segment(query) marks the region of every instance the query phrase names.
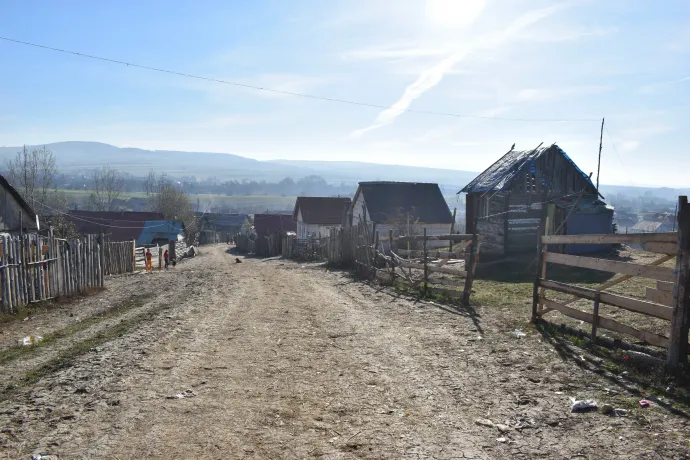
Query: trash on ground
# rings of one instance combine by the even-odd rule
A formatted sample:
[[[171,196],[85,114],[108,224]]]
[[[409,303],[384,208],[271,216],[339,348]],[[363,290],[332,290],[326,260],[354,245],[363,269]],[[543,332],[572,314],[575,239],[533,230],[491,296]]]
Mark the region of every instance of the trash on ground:
[[[24,346],[31,346],[36,344],[43,340],[44,339],[40,336],[36,335],[37,336],[31,335],[24,337],[24,338],[22,342]]]
[[[492,427],[496,426],[494,424],[491,420],[487,419],[476,419],[475,422],[476,426],[477,425],[488,427]]]
[[[191,398],[196,396],[196,394],[193,390],[189,389],[181,393],[172,396],[168,396],[167,399],[180,399]]]
[[[582,412],[597,411],[598,407],[597,403],[593,400],[579,400],[579,401],[574,398],[570,398],[572,403],[571,411],[575,413],[578,412]]]
[[[499,437],[501,438],[497,438],[496,441],[500,443],[504,443],[508,442],[508,439],[504,437]]]
[[[639,403],[640,407],[646,408],[651,406],[653,404],[649,401],[644,399],[642,400],[640,400]]]
[[[519,329],[516,328],[513,332],[513,333],[518,339],[526,336],[528,334],[526,334]]]
[[[31,457],[32,460],[59,460],[59,458],[57,455],[43,454],[33,454]]]
[[[613,415],[617,417],[627,417],[628,415],[628,410],[620,408],[618,408],[614,410]]]

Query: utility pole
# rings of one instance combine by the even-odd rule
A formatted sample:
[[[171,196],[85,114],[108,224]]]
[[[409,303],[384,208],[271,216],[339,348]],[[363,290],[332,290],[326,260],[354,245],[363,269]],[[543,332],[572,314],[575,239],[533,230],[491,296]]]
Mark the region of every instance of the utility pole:
[[[600,170],[601,160],[601,156],[603,139],[603,135],[604,123],[605,120],[606,119],[602,118],[601,130],[600,135],[600,142],[598,160],[597,178],[596,187],[597,193],[599,190]]]

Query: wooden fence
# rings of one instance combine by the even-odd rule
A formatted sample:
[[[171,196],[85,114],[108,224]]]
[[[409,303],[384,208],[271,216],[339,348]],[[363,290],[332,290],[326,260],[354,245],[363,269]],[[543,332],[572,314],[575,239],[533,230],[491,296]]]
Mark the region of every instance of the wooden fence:
[[[690,292],[690,209],[686,197],[681,197],[679,204],[679,231],[672,233],[585,235],[546,235],[539,238],[539,272],[534,284],[532,314],[533,322],[549,311],[558,311],[565,315],[591,324],[591,338],[596,341],[598,327],[635,337],[649,344],[669,349],[668,360],[670,365],[687,362],[688,342],[688,296]],[[564,245],[586,244],[638,244],[646,251],[660,255],[658,259],[647,265],[548,252],[549,245]],[[547,278],[547,263],[558,264],[624,275],[593,288],[587,288],[572,284],[553,281]],[[634,328],[598,314],[601,303],[671,322],[669,337],[649,331]],[[641,277],[656,281],[656,288],[646,288],[646,299],[640,299],[605,291],[634,277]],[[568,301],[557,302],[547,297],[546,290],[573,295]],[[593,301],[591,313],[576,309],[571,305],[581,299]],[[676,257],[676,269],[660,266]]]
[[[120,242],[106,242],[104,247],[105,255],[104,275],[110,275],[121,274],[134,272],[136,268],[135,255],[135,240],[130,241]]]
[[[16,313],[20,306],[51,299],[63,295],[82,293],[88,288],[103,287],[103,276],[104,255],[97,235],[90,235],[74,240],[66,240],[34,234],[17,235],[3,234],[0,238],[0,290],[3,313]]]

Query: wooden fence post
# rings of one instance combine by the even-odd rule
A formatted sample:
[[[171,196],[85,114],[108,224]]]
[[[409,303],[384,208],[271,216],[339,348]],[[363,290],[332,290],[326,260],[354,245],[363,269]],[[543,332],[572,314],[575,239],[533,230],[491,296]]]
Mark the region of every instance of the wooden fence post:
[[[132,240],[132,272],[135,272],[136,270],[136,240]]]
[[[454,208],[453,214],[452,218],[453,218],[451,225],[450,232],[451,236],[453,234],[455,225],[457,208]],[[449,252],[453,252],[453,240],[449,241]]]
[[[424,268],[424,284],[425,282],[424,291],[425,295],[429,291],[428,284],[429,280],[428,273],[428,258],[427,235],[427,229],[428,228],[424,227],[423,234],[424,237],[423,242],[423,246]]]
[[[105,242],[104,235],[102,232],[100,235],[99,261],[100,265],[99,270],[99,281],[100,287],[104,287],[104,282],[105,260]]]
[[[688,331],[689,325],[688,314],[690,291],[690,206],[686,195],[679,198],[678,214],[677,218],[678,224],[676,267],[675,272],[676,278],[674,283],[670,340],[669,341],[668,364],[671,369],[675,369],[680,364],[687,363],[688,343]]]
[[[467,272],[465,283],[462,300],[463,304],[468,306],[469,304],[478,258],[479,245],[478,234],[474,233],[472,238],[469,265],[465,267]],[[476,222],[475,227],[476,229]]]
[[[542,235],[546,229],[546,223],[545,219],[542,219],[537,233],[538,240],[537,245],[537,256],[538,260],[537,267],[537,272],[533,287],[533,295],[532,314],[531,319],[532,323],[536,323],[538,314],[538,307],[540,300],[540,280],[544,263],[544,254],[542,242]]]

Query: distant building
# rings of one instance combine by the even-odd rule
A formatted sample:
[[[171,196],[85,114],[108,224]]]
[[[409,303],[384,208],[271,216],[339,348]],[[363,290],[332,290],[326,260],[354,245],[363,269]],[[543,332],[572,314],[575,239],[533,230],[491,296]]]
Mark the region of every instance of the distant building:
[[[21,229],[28,230],[37,230],[37,224],[38,220],[36,214],[19,193],[4,177],[0,175],[0,231],[5,232],[15,232]]]
[[[352,203],[348,212],[348,224],[356,225],[361,221],[376,223],[376,229],[380,235],[387,235],[391,229],[395,235],[422,235],[425,228],[429,236],[446,234],[450,233],[453,220],[451,213],[438,185],[433,183],[397,182],[360,182]],[[434,247],[447,244],[447,242],[439,242],[433,241],[429,243]]]
[[[223,242],[227,241],[230,236],[240,232],[247,221],[247,214],[225,213],[203,213],[197,212],[196,217],[200,225],[200,235],[199,240],[200,244],[207,244]]]
[[[83,234],[104,234],[107,240],[114,241],[127,241],[136,240],[136,245],[168,244],[169,241],[175,241],[184,234],[184,224],[180,221],[166,220],[161,213],[147,212],[108,212],[75,210],[68,213],[66,217],[74,224],[79,232]]]
[[[313,235],[320,236],[328,236],[331,228],[341,228],[351,202],[351,198],[325,197],[298,197],[296,201],[293,213],[293,219],[297,225],[297,235],[299,239],[305,239],[309,236]]]
[[[628,233],[660,233],[671,232],[673,231],[672,227],[668,222],[664,221],[654,221],[642,220],[637,223],[632,227],[628,229]]]
[[[275,214],[263,213],[254,215],[254,230],[257,235],[266,236],[273,234],[285,234],[289,232],[296,232],[296,222],[294,222],[292,214]]]
[[[541,218],[549,215],[550,233],[567,234],[604,234],[613,232],[613,208],[605,203],[588,175],[583,172],[561,148],[555,145],[522,151],[511,150],[460,191],[467,193],[466,208],[466,225],[468,233],[479,233],[482,244],[482,253],[504,254],[535,251]],[[611,246],[603,245],[572,245],[564,250],[571,253],[593,252],[603,250]]]

